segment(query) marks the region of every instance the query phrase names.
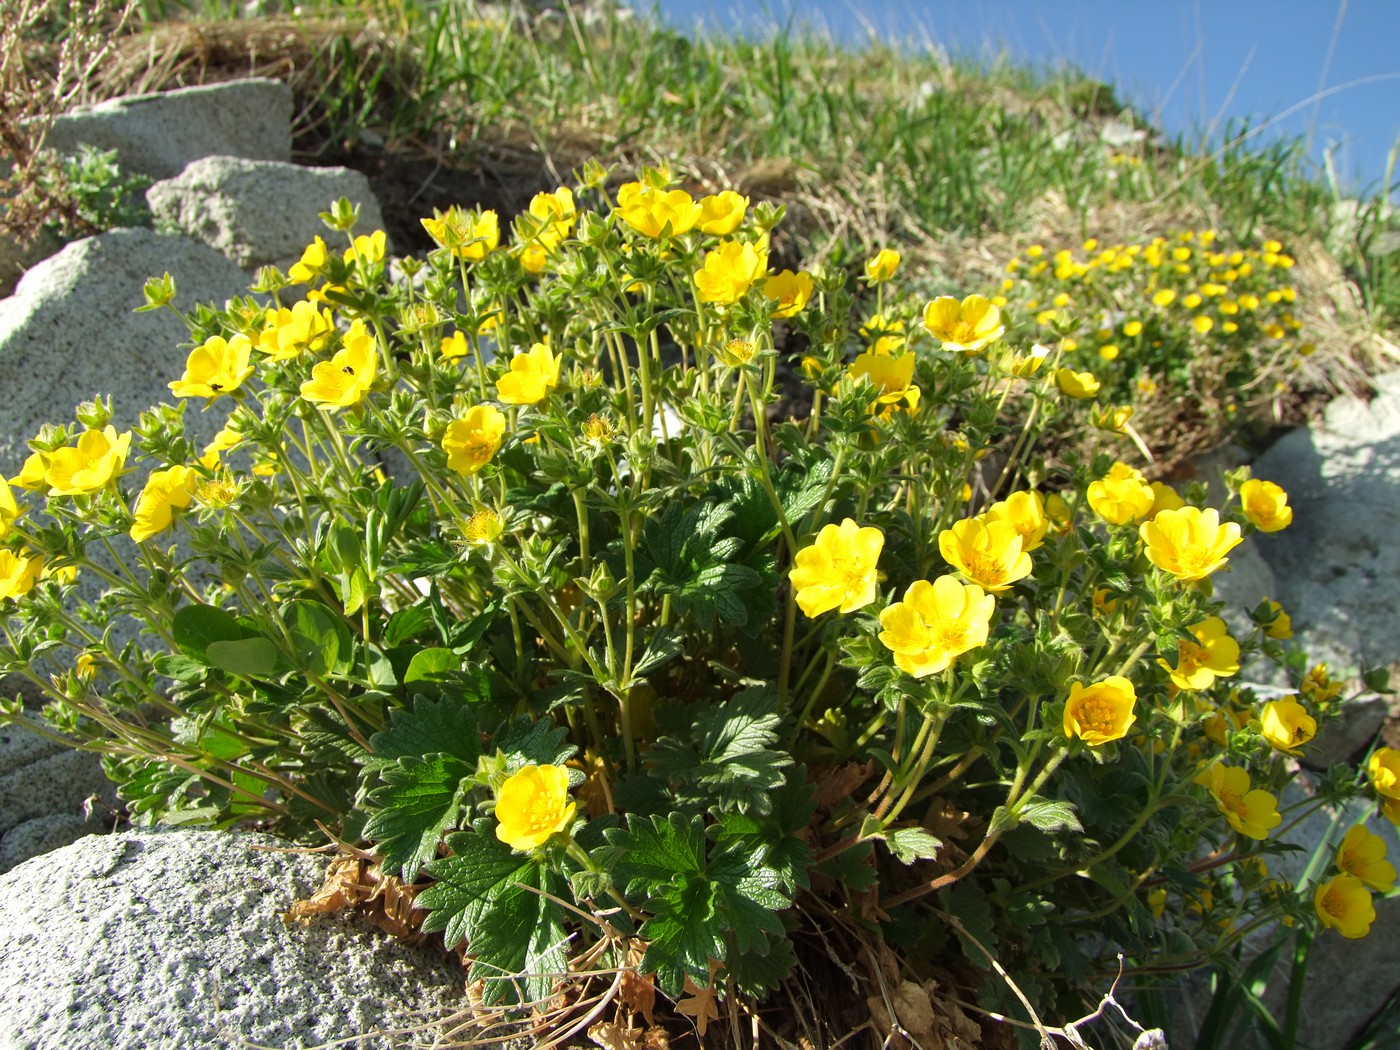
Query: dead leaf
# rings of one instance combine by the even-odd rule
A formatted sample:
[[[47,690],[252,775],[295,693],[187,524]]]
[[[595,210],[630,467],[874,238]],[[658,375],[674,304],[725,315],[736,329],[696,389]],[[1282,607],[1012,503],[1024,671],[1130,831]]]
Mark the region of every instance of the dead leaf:
[[[813,800],[819,808],[827,808],[837,802],[850,797],[860,785],[870,778],[875,768],[873,761],[863,763],[848,763],[838,767],[816,781]]]
[[[621,1021],[599,1022],[588,1029],[587,1033],[590,1039],[605,1050],[646,1050],[643,1031],[638,1028],[624,1027]]]
[[[684,990],[688,997],[677,1002],[676,1009],[681,1013],[691,1017],[702,1040],[705,1035],[708,1023],[713,1020],[718,1020],[720,1016],[718,998],[713,988],[700,988],[687,976],[684,986]]]
[[[620,1001],[634,1013],[640,1013],[649,1026],[655,1024],[653,1015],[656,993],[654,979],[651,975],[642,975],[633,968],[623,971],[619,992]]]
[[[907,980],[900,983],[894,990],[891,997],[896,1014],[901,1024],[917,1041],[924,1042],[932,1037],[935,1018],[929,995],[923,987]]]
[[[295,901],[284,917],[287,921],[307,922],[314,916],[334,913],[355,905],[368,897],[369,888],[363,884],[364,861],[356,856],[341,855],[333,859],[324,877],[322,885],[308,901]]]

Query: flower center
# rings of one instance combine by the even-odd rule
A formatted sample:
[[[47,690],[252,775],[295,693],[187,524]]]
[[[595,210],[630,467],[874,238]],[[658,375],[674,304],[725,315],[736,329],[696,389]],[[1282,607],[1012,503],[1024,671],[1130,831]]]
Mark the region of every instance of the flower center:
[[[1183,640],[1178,642],[1179,672],[1184,675],[1190,675],[1203,665],[1207,656],[1206,650],[1198,644]]]
[[[1007,575],[1007,568],[1000,560],[983,551],[973,551],[966,558],[967,574],[974,579],[987,585],[995,586],[1004,582]]]
[[[1080,723],[1086,728],[1093,731],[1103,733],[1111,732],[1114,726],[1114,706],[1105,700],[1099,698],[1095,698],[1084,702],[1080,707],[1079,716]]]

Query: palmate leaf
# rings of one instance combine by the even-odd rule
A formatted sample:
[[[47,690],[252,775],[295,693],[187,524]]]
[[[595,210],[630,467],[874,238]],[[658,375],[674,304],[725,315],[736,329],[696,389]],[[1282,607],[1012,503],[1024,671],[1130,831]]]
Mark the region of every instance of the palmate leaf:
[[[473,829],[448,836],[448,845],[454,855],[432,861],[426,868],[438,882],[418,894],[415,905],[430,911],[422,926],[424,932],[443,931],[449,948],[464,942],[473,961],[468,980],[484,979],[486,1001],[537,1002],[551,994],[556,977],[567,972],[565,908],[550,896],[571,902],[567,881],[496,839],[490,821],[478,821]]]
[[[673,813],[667,818],[630,816],[627,829],[610,829],[605,835],[610,844],[626,850],[616,868],[617,880],[631,897],[641,900],[651,915],[638,932],[648,945],[642,961],[643,970],[655,973],[663,990],[673,998],[680,995],[687,977],[702,987],[710,982],[709,959],[723,957],[726,938],[744,953],[767,954],[773,937],[781,938],[785,931],[778,913],[790,905],[790,900],[780,889],[780,874],[761,862],[762,850],[737,841],[708,846],[703,816],[684,817]]]
[[[738,811],[766,814],[772,810],[771,793],[784,784],[784,769],[793,763],[790,755],[769,748],[777,739],[776,693],[769,687],[755,687],[741,691],[724,703],[702,710],[696,717],[689,742],[678,736],[663,736],[646,756],[656,774],[681,787],[680,796],[694,795],[716,814]]]
[[[424,758],[404,757],[378,771],[384,785],[368,793],[370,806],[380,807],[373,813],[364,829],[364,836],[375,844],[375,850],[383,859],[383,869],[388,874],[400,874],[406,883],[413,883],[423,865],[437,856],[439,842],[446,831],[454,826],[459,815],[467,786],[465,782],[476,770],[452,755],[436,754]]]
[[[418,693],[414,698],[413,707],[396,709],[391,712],[389,725],[369,738],[373,753],[365,760],[368,768],[382,767],[405,757],[421,759],[429,755],[441,753],[455,757],[468,767],[474,768],[481,751],[479,726],[466,698],[444,697],[435,700]]]

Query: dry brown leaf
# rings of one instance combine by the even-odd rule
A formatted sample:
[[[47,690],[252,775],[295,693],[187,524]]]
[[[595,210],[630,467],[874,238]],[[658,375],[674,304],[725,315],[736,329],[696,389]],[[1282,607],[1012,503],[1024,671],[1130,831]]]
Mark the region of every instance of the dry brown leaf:
[[[607,1050],[646,1050],[643,1029],[631,1027],[624,1027],[621,1021],[599,1022],[588,1029],[587,1033],[591,1041]]]
[[[692,1018],[700,1036],[704,1037],[709,1022],[720,1018],[718,999],[713,988],[701,989],[687,976],[684,987],[687,997],[676,1003],[676,1010]]]
[[[309,900],[295,902],[284,916],[287,921],[307,922],[314,916],[334,913],[357,904],[369,897],[369,887],[364,885],[363,872],[366,862],[355,856],[341,855],[333,859],[324,877],[322,884]]]
[[[623,971],[619,992],[620,1001],[633,1013],[640,1013],[649,1025],[654,1025],[655,986],[653,976],[639,974],[634,968]]]
[[[874,769],[874,762],[848,763],[838,767],[815,782],[813,800],[819,808],[826,808],[837,802],[850,797],[860,785],[870,778]]]

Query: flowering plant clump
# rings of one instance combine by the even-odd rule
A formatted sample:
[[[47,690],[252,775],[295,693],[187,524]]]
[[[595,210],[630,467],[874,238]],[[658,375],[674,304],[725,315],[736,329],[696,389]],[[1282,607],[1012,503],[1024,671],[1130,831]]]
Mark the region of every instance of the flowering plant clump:
[[[311,841],[327,834],[412,900],[407,921],[465,953],[480,1009],[547,1012],[589,1002],[609,1025],[664,1024],[658,992],[701,1030],[722,1011],[785,992],[798,966],[849,969],[861,943],[886,938],[915,975],[937,966],[971,1003],[1029,1024],[1097,999],[1116,952],[1139,974],[1224,959],[1255,927],[1284,918],[1357,936],[1393,871],[1368,839],[1339,844],[1334,878],[1280,886],[1254,874],[1282,820],[1278,795],[1317,728],[1339,712],[1338,686],[1287,645],[1287,613],[1263,602],[1246,632],[1228,628],[1209,584],[1243,536],[1285,526],[1286,496],[1234,473],[1212,508],[1201,485],[1176,492],[1141,475],[1121,427],[1086,427],[1087,443],[1039,452],[1042,434],[1078,430],[1095,410],[1069,350],[1011,340],[997,303],[975,296],[905,297],[893,248],[852,266],[771,272],[769,245],[784,208],[728,192],[694,195],[659,169],[609,191],[605,171],[591,164],[578,183],[540,196],[514,221],[463,207],[423,220],[439,249],[389,268],[381,233],[355,234],[353,209],[341,201],[325,217],[344,250],[319,237],[288,275],[265,269],[248,297],[184,313],[192,338],[170,400],[125,430],[101,398],[39,434],[0,492],[0,589],[5,671],[25,675],[49,698],[41,712],[10,703],[5,718],[100,751],[137,821],[265,825]],[[1400,809],[1400,762],[1381,750],[1362,771],[1338,768],[1312,806],[1372,791],[1390,815]],[[1236,672],[1260,657],[1283,664],[1297,691],[1264,707]],[[148,284],[148,307],[176,309],[169,278]],[[833,1002],[825,1035],[868,1020]],[[207,411],[220,430],[204,443],[191,425]],[[779,384],[803,393],[779,409]]]
[[[1066,395],[1093,400],[1123,417],[1119,429],[1135,414],[1150,438],[1182,432],[1183,400],[1205,415],[1192,429],[1210,438],[1229,432],[1247,416],[1274,404],[1315,348],[1300,318],[1299,293],[1290,273],[1296,262],[1276,239],[1232,247],[1212,229],[1180,231],[1143,242],[1102,244],[1095,238],[1057,250],[1035,243],[1007,262],[994,302],[1009,316],[1014,339],[1043,342],[1063,354],[1057,380]],[[1261,498],[1246,493],[1246,506]]]

